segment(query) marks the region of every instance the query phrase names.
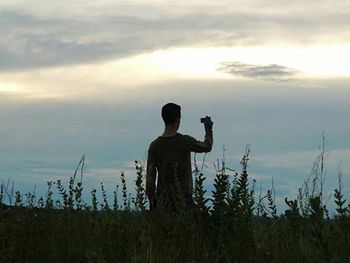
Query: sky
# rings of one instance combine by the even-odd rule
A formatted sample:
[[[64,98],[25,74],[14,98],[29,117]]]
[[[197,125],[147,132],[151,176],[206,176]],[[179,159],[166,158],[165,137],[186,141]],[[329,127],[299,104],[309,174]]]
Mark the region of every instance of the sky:
[[[345,196],[350,197],[350,150],[348,117],[350,113],[350,3],[345,1],[313,1],[231,0],[209,1],[189,0],[184,3],[177,1],[107,1],[103,0],[89,1],[0,0],[0,166],[0,181],[14,181],[17,188],[24,192],[32,191],[35,184],[39,193],[45,193],[45,182],[59,179],[68,180],[82,155],[86,155],[85,190],[97,187],[102,180],[110,191],[120,182],[119,173],[125,169],[130,189],[135,179],[134,160],[144,160],[150,142],[163,132],[160,110],[165,103],[172,101],[182,105],[182,121],[180,132],[203,140],[204,132],[199,118],[208,115],[214,120],[214,148],[207,156],[207,189],[211,192],[213,179],[213,162],[222,157],[224,146],[226,162],[233,169],[240,170],[239,161],[248,143],[251,149],[249,168],[250,177],[257,179],[257,188],[269,189],[273,178],[276,190],[276,197],[282,212],[284,197],[296,198],[298,188],[310,173],[317,156],[324,131],[327,137],[326,180],[325,196],[329,196],[337,186],[337,168],[341,165]]]

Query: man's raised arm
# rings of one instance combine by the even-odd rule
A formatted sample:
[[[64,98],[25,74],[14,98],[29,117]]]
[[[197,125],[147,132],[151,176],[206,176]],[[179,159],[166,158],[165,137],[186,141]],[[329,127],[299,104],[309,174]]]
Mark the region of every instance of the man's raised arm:
[[[213,123],[210,118],[210,117],[206,116],[208,117],[204,118],[203,117],[203,121],[205,129],[205,138],[203,142],[197,140],[192,137],[189,136],[189,142],[190,150],[193,152],[199,152],[197,153],[206,152],[210,152],[212,148],[213,142],[213,130],[212,132]]]
[[[212,148],[213,142],[213,132],[211,131],[206,131],[204,141],[200,141],[190,136],[188,136],[189,138],[189,146],[191,151],[194,152],[200,153],[205,152],[210,152]]]

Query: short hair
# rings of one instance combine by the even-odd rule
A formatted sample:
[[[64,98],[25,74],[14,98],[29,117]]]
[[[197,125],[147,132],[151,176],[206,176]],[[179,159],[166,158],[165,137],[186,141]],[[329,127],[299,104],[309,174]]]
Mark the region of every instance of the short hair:
[[[166,125],[175,123],[175,121],[177,117],[181,117],[181,107],[178,105],[174,103],[168,103],[162,107],[162,111],[161,113],[163,120],[165,124]]]

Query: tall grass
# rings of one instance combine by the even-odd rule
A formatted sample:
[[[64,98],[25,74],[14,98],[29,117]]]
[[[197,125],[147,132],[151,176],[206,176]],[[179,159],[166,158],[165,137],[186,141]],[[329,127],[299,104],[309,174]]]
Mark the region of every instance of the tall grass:
[[[323,136],[323,143],[310,175],[299,189],[299,196],[295,199],[285,198],[286,210],[278,213],[275,198],[275,187],[273,183],[267,191],[256,196],[255,180],[251,180],[248,174],[250,150],[248,146],[240,162],[241,168],[237,171],[226,166],[225,156],[215,163],[214,189],[209,199],[204,185],[206,180],[204,175],[205,155],[200,166],[195,158],[193,175],[195,180],[194,191],[195,208],[175,212],[149,211],[144,185],[145,175],[144,165],[140,161],[135,162],[136,175],[135,186],[135,196],[131,196],[127,187],[125,172],[120,173],[121,188],[118,184],[113,192],[113,204],[109,202],[108,195],[102,182],[99,190],[93,189],[90,193],[89,202],[85,202],[83,180],[85,157],[81,158],[73,175],[68,181],[67,187],[63,181],[47,182],[47,194],[43,197],[36,196],[36,189],[24,195],[14,188],[14,183],[9,181],[0,183],[0,262],[348,262],[350,247],[350,207],[343,193],[342,172],[338,169],[338,188],[334,190],[335,216],[330,218],[324,199],[323,190],[325,174],[324,162],[326,155],[325,141]],[[60,197],[54,201],[54,193]]]

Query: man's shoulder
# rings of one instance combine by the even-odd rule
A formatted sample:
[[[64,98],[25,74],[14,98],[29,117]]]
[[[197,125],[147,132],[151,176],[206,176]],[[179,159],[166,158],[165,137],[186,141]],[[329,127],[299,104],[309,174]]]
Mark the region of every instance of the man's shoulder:
[[[160,143],[161,145],[163,140],[164,142],[164,137],[160,136],[156,138],[150,143],[149,148],[150,149],[157,147]]]
[[[149,148],[152,148],[157,146],[158,145],[168,141],[171,140],[181,141],[186,142],[195,140],[195,138],[189,135],[185,134],[178,133],[175,135],[170,137],[160,136],[155,139],[150,143]]]
[[[153,148],[157,145],[159,141],[159,137],[158,137],[152,141],[149,145],[149,149]]]
[[[176,135],[169,137],[163,136],[159,136],[152,141],[149,146],[151,149],[151,147],[155,147],[156,145],[161,144],[170,140],[187,140],[192,137],[188,135],[184,135],[180,133],[177,133]]]
[[[186,134],[182,135],[181,133],[181,139],[185,141],[191,141],[195,140],[195,138],[189,135]]]
[[[195,139],[191,136],[186,134],[177,133],[175,136],[171,137],[170,138],[174,140],[185,142],[194,140]],[[158,140],[160,138],[165,138],[161,136],[159,138],[158,136]]]

